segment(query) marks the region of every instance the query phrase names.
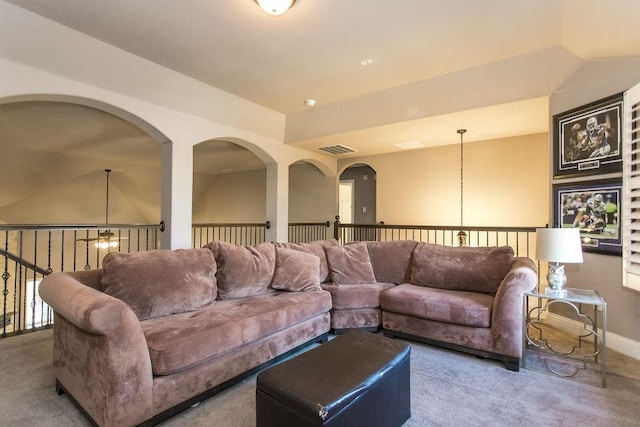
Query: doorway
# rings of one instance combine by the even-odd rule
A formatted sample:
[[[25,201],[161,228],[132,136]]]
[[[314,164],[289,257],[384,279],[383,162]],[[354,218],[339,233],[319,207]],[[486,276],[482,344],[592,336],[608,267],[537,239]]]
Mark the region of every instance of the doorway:
[[[339,199],[339,204],[338,209],[341,223],[368,224],[376,224],[376,171],[369,166],[364,164],[357,164],[349,167],[340,174]]]
[[[340,180],[339,187],[339,211],[340,221],[343,223],[352,223],[354,215],[354,206],[353,202],[354,196],[354,191],[355,185],[354,180]]]

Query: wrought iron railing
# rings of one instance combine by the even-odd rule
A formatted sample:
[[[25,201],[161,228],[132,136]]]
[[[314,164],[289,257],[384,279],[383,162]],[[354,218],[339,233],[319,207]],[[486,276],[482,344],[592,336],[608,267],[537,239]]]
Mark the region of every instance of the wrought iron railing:
[[[39,297],[37,288],[41,279],[52,272],[82,270],[100,268],[103,257],[109,252],[118,251],[127,253],[160,248],[160,234],[164,229],[164,224],[138,225],[120,224],[115,225],[93,224],[89,225],[0,225],[0,262],[2,293],[0,300],[0,338],[51,326],[53,322],[53,312]],[[288,230],[290,243],[302,243],[335,237],[343,244],[353,241],[370,240],[384,241],[406,239],[457,246],[460,227],[450,226],[364,224],[343,224],[336,220],[331,231],[331,222],[305,223],[290,223]],[[493,246],[508,245],[513,247],[516,255],[534,258],[535,250],[535,227],[464,227],[468,246]],[[201,247],[213,240],[220,240],[235,244],[248,245],[264,242],[270,225],[268,221],[263,224],[193,224],[193,247]]]
[[[314,241],[325,240],[332,237],[331,228],[331,221],[327,221],[324,223],[289,223],[288,230],[288,241],[292,243],[308,243]]]
[[[0,336],[2,337],[50,326],[53,321],[53,314],[50,309],[39,297],[37,289],[42,278],[51,272],[85,270],[99,267],[105,254],[112,251],[131,252],[160,248],[160,233],[165,228],[163,224],[138,225],[124,224],[89,224],[87,225],[0,225],[0,262],[2,293],[0,300]]]
[[[219,223],[193,224],[192,229],[192,247],[196,248],[201,247],[214,240],[223,241],[234,244],[243,245],[250,245],[260,243],[266,241],[266,230],[270,229],[271,225],[270,220],[263,223]],[[292,243],[304,243],[331,238],[332,234],[330,229],[331,225],[330,221],[324,222],[292,223],[288,223],[288,241]]]
[[[263,223],[201,223],[192,225],[192,247],[197,248],[202,247],[208,243],[215,240],[240,245],[251,245],[264,242],[266,239],[266,230],[270,229],[271,225],[269,221]]]
[[[533,259],[535,254],[535,229],[541,227],[515,227],[467,226],[463,227],[455,226],[407,225],[387,225],[383,223],[375,224],[342,224],[337,216],[334,225],[334,237],[342,244],[354,241],[376,241],[409,240],[453,246],[459,244],[459,234],[462,230],[466,235],[466,246],[511,246],[514,250],[516,256],[528,257]]]

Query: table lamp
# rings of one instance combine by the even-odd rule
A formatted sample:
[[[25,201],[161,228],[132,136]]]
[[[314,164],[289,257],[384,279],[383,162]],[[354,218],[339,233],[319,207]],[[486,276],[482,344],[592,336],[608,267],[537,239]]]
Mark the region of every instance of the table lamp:
[[[564,270],[564,266],[560,263],[582,263],[583,259],[581,241],[579,229],[575,228],[537,228],[536,233],[537,244],[536,251],[536,258],[540,261],[545,261],[549,262],[547,278],[548,284],[547,293],[557,296],[564,296],[568,293],[564,288],[567,279]]]

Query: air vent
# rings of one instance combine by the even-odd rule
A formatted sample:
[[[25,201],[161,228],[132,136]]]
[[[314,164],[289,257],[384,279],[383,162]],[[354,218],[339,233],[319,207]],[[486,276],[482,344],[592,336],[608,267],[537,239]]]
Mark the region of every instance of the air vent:
[[[317,149],[333,154],[340,154],[351,153],[356,152],[356,150],[350,147],[343,145],[339,144],[339,145],[320,147]]]

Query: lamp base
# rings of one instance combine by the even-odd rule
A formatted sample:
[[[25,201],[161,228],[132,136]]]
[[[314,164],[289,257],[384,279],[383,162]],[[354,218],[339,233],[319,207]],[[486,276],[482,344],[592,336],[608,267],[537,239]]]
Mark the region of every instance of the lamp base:
[[[567,280],[564,270],[564,266],[557,263],[553,264],[549,263],[548,269],[547,279],[549,286],[545,292],[550,295],[563,297],[562,296],[567,296],[567,292],[564,288]]]

